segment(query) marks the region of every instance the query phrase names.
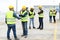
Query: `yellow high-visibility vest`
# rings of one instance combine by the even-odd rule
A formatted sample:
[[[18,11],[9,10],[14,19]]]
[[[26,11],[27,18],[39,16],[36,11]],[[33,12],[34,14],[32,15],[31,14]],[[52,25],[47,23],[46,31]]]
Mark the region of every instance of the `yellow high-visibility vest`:
[[[53,16],[52,11],[51,13],[50,11],[49,16]]]
[[[26,17],[21,17],[21,21],[24,22],[28,21],[28,15],[24,16]],[[24,15],[27,11],[22,12],[21,10],[21,15]]]
[[[34,12],[32,12],[30,11],[31,16],[28,17],[33,18],[34,18]]]
[[[53,16],[56,16],[56,11],[54,11],[53,14]]]
[[[13,17],[13,11],[8,11],[6,14],[7,24],[15,24],[16,19]]]
[[[39,14],[40,19],[41,18],[45,17],[44,16],[43,13]]]

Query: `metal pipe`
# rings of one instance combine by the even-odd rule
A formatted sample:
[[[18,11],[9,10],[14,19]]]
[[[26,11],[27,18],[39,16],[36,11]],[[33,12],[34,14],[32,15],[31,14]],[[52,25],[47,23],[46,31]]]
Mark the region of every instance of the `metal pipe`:
[[[18,0],[16,0],[16,14],[18,11]]]
[[[60,19],[60,2],[59,4],[59,21]]]

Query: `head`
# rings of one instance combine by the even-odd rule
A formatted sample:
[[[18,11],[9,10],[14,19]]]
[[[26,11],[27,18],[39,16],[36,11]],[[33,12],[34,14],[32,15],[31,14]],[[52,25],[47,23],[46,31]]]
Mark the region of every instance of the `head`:
[[[33,12],[34,10],[34,8],[30,8],[30,11]]]
[[[9,8],[10,11],[14,11],[14,8]]]
[[[42,8],[39,8],[39,10],[42,10]]]
[[[14,7],[11,5],[10,4],[9,9],[10,11],[14,11]]]
[[[22,11],[25,11],[26,10],[26,6],[22,6]]]
[[[42,8],[42,6],[38,6],[39,10],[43,9]]]

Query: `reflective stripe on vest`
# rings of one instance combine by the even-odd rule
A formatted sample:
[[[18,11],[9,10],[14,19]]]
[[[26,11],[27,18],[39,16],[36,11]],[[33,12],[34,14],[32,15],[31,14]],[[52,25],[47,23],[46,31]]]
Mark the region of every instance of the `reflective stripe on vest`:
[[[21,18],[21,21],[24,22],[28,21],[28,15],[26,15],[26,16]],[[24,15],[26,12],[27,11],[23,12],[21,10],[21,15]]]
[[[30,12],[31,16],[28,17],[33,18],[34,18],[34,12]]]
[[[50,12],[49,15],[52,16],[52,12]]]
[[[43,18],[44,16],[42,12],[40,15],[39,13],[39,17]]]
[[[53,12],[53,16],[56,16],[56,12],[57,11]]]
[[[6,13],[7,23],[8,24],[15,24],[15,20],[16,21],[14,17],[13,16],[13,11],[9,11]]]

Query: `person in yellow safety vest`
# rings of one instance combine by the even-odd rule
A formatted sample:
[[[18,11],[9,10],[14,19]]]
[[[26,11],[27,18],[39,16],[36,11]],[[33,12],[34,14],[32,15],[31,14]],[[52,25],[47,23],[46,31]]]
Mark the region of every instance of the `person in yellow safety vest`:
[[[38,12],[39,18],[39,27],[37,29],[43,30],[43,16],[44,18],[42,7],[43,6],[39,6],[39,10],[41,11]]]
[[[22,26],[23,30],[23,35],[21,35],[22,37],[25,36],[23,37],[27,38],[28,32],[27,26],[28,18],[28,14],[26,10],[26,6],[22,6],[22,9],[20,13]]]
[[[52,13],[52,9],[50,9],[49,16],[49,20],[51,24],[52,22],[52,15],[53,17]]]
[[[11,29],[12,29],[14,36],[15,40],[19,40],[16,35],[16,28],[15,24],[16,22],[16,18],[20,19],[14,12],[14,8],[11,4],[9,7],[9,11],[6,12],[6,14],[5,21],[8,27],[7,34],[7,39],[10,40],[11,40],[10,37],[10,33]]]
[[[29,16],[30,18],[29,29],[31,29],[31,22],[33,27],[35,30],[34,23],[34,19],[35,13],[33,8],[30,8]]]
[[[54,9],[52,13],[53,17],[54,23],[56,23],[56,17],[55,19],[57,11]]]

